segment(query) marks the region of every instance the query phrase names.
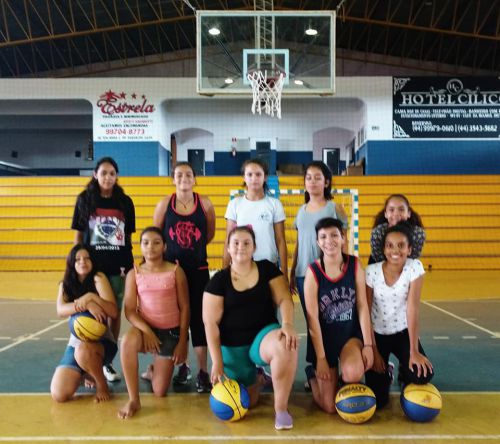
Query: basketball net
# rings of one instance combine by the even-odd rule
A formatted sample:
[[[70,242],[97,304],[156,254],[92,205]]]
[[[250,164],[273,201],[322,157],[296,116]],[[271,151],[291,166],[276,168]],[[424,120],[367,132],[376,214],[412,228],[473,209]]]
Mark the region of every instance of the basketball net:
[[[281,120],[281,98],[284,82],[284,73],[280,71],[277,77],[267,77],[267,71],[256,70],[248,73],[247,77],[252,87],[253,95],[253,103],[251,109],[254,115],[257,111],[260,115],[264,112],[272,117],[275,115]]]

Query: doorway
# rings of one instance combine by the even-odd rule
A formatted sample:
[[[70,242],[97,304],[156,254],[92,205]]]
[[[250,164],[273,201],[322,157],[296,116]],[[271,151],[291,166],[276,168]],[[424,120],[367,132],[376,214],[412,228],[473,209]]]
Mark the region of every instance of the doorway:
[[[333,176],[334,175],[340,175],[340,148],[323,148],[323,161],[329,168]]]
[[[200,149],[187,149],[188,157],[188,161],[192,167],[194,171],[196,176],[204,176],[205,172],[205,151]]]

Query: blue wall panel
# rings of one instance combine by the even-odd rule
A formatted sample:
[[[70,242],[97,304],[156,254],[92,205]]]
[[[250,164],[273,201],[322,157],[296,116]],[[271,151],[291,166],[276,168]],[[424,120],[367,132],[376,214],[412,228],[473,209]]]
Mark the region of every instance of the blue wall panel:
[[[277,161],[278,169],[281,164],[301,164],[304,166],[313,161],[313,151],[277,151]]]
[[[159,157],[158,150],[162,149],[158,142],[94,142],[94,156],[95,160],[105,156],[110,156],[115,159],[119,167],[120,175],[139,176],[159,176]]]
[[[245,160],[250,158],[250,152],[237,152],[234,158],[231,153],[227,151],[221,152],[214,152],[214,162],[213,175],[240,175],[241,166]]]
[[[492,140],[448,140],[444,141],[414,140],[395,141],[390,140],[386,141],[367,141],[366,146],[366,155],[365,174],[372,175],[425,174],[500,174],[500,141]]]

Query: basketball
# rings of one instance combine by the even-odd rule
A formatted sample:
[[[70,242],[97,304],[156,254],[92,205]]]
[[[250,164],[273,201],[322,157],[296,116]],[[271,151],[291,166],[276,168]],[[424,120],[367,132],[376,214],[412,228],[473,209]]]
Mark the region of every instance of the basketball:
[[[417,422],[428,422],[435,418],[439,413],[442,407],[442,399],[440,393],[434,385],[429,383],[424,385],[410,384],[407,385],[401,394],[400,399],[401,406],[406,416],[411,420]]]
[[[237,421],[244,417],[248,410],[250,403],[250,399],[246,388],[235,380],[229,379],[225,379],[224,382],[215,384],[211,391],[211,394],[209,400],[211,409],[216,417],[224,421]]]
[[[336,409],[340,417],[347,422],[354,424],[359,424],[368,421],[373,415],[376,409],[376,398],[372,390],[364,384],[347,384],[338,391],[335,401]]]
[[[78,313],[71,316],[69,320],[69,326],[71,333],[79,339],[86,342],[97,341],[103,336],[106,331],[107,327],[106,325],[96,320],[89,311]]]

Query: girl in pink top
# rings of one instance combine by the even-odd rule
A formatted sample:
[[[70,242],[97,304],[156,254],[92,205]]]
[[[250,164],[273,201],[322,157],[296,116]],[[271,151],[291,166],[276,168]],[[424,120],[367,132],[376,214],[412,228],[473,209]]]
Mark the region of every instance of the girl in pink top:
[[[189,321],[189,303],[186,277],[181,267],[163,259],[166,245],[162,232],[156,227],[148,227],[141,233],[140,244],[144,260],[141,264],[128,272],[125,287],[125,314],[132,326],[121,341],[121,363],[130,400],[118,411],[119,418],[125,419],[133,416],[141,407],[139,395],[138,372],[138,352],[155,354],[153,364],[149,366],[144,376],[151,382],[154,395],[162,397],[166,395],[171,381],[174,365],[185,362],[187,353],[187,344]]]

